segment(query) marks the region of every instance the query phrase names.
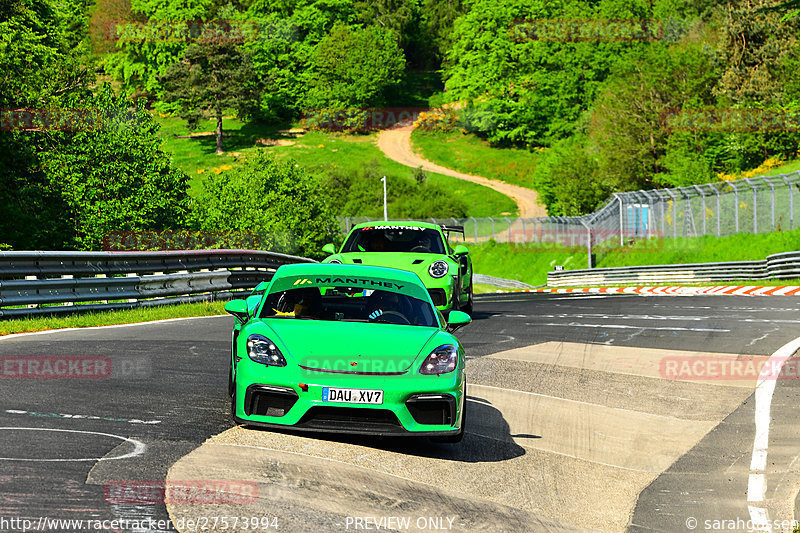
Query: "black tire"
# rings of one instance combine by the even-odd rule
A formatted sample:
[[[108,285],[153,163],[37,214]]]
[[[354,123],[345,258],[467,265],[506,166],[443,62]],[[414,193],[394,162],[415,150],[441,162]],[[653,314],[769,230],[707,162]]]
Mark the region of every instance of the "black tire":
[[[234,393],[234,388],[233,375],[232,364],[231,362],[229,369],[228,391],[228,397],[232,397]]]
[[[473,290],[473,286],[472,281],[470,284],[468,302],[462,307],[462,311],[466,312],[467,314],[472,315],[473,313],[474,303]]]
[[[436,442],[450,444],[456,444],[461,442],[464,436],[467,418],[467,399],[466,394],[467,388],[465,382],[464,391],[464,400],[462,412],[462,419],[460,429],[457,434],[439,437],[435,437],[432,439]]]
[[[235,384],[234,382],[233,392],[231,396],[231,400],[230,407],[231,417],[233,424],[237,426],[241,424],[236,420],[236,406],[237,400],[236,395]]]

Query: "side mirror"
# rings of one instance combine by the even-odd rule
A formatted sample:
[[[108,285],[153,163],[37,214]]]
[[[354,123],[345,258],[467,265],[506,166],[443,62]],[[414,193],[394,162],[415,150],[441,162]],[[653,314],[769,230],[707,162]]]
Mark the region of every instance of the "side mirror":
[[[249,317],[248,309],[248,305],[246,301],[241,299],[236,299],[230,301],[226,303],[224,307],[226,311],[231,314],[235,317],[242,323],[246,322]]]
[[[454,255],[463,255],[468,253],[468,249],[463,245],[456,245],[454,249]]]
[[[468,324],[472,321],[471,317],[466,313],[456,310],[452,310],[449,314],[447,320],[447,330],[452,332]]]
[[[255,294],[247,297],[246,300],[248,317],[254,316],[254,313],[257,309],[260,302],[263,296],[259,294]]]
[[[330,243],[327,243],[329,244],[325,244],[322,248],[322,251],[328,254],[335,254],[336,252],[334,244]]]

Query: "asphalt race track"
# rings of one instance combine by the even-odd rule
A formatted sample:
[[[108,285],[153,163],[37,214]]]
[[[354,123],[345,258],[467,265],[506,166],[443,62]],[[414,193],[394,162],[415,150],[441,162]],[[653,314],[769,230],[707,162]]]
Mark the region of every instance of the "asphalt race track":
[[[226,391],[232,317],[213,317],[0,338],[2,405],[0,412],[0,532],[31,530],[80,531],[48,520],[84,520],[83,531],[200,531],[426,531],[790,531],[800,482],[800,419],[795,410],[800,401],[795,354],[800,336],[800,301],[797,297],[558,295],[516,293],[478,296],[472,324],[458,331],[468,353],[468,432],[460,445],[438,444],[424,440],[297,434],[231,426]],[[161,501],[140,488],[163,486],[165,480],[180,485],[223,483],[241,497],[217,501]],[[50,356],[53,363],[66,356],[86,356],[64,379],[23,379],[28,356]],[[770,379],[763,369],[785,361],[783,379]],[[118,518],[161,526],[119,528]],[[139,487],[131,500],[119,487]],[[105,519],[104,530],[88,527]],[[738,375],[725,374],[731,368],[745,369]]]

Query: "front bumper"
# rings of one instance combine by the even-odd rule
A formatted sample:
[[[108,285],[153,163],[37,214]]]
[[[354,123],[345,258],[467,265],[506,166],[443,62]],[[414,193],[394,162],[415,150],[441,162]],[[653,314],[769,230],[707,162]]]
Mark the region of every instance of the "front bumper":
[[[254,371],[250,379],[237,379],[235,419],[237,423],[268,427],[320,432],[329,432],[393,436],[443,436],[456,434],[460,431],[464,400],[462,375],[457,371],[452,375],[430,376],[373,376],[369,377],[315,372],[295,369],[270,367],[265,369],[247,368]],[[383,403],[378,405],[327,402],[322,400],[322,387],[332,387],[383,390]],[[300,382],[307,386],[301,389]]]
[[[457,278],[451,275],[448,275],[439,279],[428,277],[422,279],[434,304],[439,311],[447,311],[453,309],[454,293],[457,283]]]

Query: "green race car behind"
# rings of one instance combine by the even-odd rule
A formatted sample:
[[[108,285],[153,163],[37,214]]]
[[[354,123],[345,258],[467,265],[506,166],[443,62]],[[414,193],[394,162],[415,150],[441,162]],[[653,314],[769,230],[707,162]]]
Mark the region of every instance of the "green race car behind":
[[[472,264],[467,248],[461,244],[451,247],[445,234],[453,232],[463,234],[463,226],[441,226],[425,222],[405,221],[364,222],[353,227],[338,253],[331,243],[322,249],[331,255],[322,262],[352,265],[366,265],[396,268],[416,273],[426,286],[436,307],[441,311],[462,310],[471,314],[473,308]]]
[[[416,274],[395,269],[333,264],[299,264],[281,266],[262,294],[227,303],[226,310],[236,317],[232,338],[229,392],[234,420],[238,423],[305,430],[392,435],[434,436],[455,443],[464,435],[465,403],[464,348],[450,331],[471,321],[467,314],[452,311],[448,324],[434,306],[426,289]]]

